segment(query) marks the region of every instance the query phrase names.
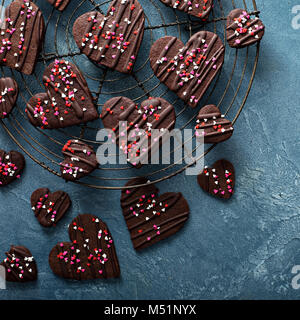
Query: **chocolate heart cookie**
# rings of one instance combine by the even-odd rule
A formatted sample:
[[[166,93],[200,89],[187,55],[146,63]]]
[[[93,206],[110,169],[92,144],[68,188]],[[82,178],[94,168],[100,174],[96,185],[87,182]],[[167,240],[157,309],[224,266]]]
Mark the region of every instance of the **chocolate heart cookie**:
[[[62,152],[65,158],[63,162],[60,164],[60,168],[63,178],[68,181],[74,181],[88,175],[95,170],[98,166],[98,162],[96,157],[96,153],[94,152],[93,148],[78,140],[70,140],[63,146]]]
[[[183,227],[189,216],[189,207],[187,202],[181,193],[177,193],[169,192],[159,196],[159,190],[153,185],[148,185],[131,189],[126,189],[122,191],[121,200],[121,205],[134,248],[137,250],[148,247],[176,233]],[[137,178],[129,181],[126,186],[130,186],[147,184],[147,179],[143,178]]]
[[[100,12],[96,11],[85,13],[76,20],[73,26],[73,35],[78,47],[88,58],[97,63],[123,73],[129,73],[132,71],[142,40],[144,32],[144,21],[145,21],[143,9],[137,0],[113,0],[106,16],[103,16]]]
[[[25,166],[25,160],[24,156],[20,153],[16,151],[11,151],[7,153],[3,150],[0,150],[0,187],[8,185],[10,183],[16,179],[21,177],[20,176],[20,175],[23,170]]]
[[[44,37],[45,25],[43,17],[41,12],[37,5],[30,1],[26,0],[15,0],[5,9],[5,25],[1,27],[0,36],[0,64],[4,65],[17,70],[25,74],[32,74],[41,48]]]
[[[180,98],[193,108],[197,106],[200,100],[215,77],[222,66],[224,61],[225,48],[220,38],[214,33],[206,31],[200,31],[192,36],[185,46],[180,40],[175,37],[167,36],[156,41],[152,46],[150,53],[150,64],[155,74],[159,79],[163,83],[171,90],[175,92]]]
[[[116,135],[116,142],[120,148],[126,155],[128,160],[134,165],[139,165],[146,157],[147,163],[151,156],[151,152],[158,148],[161,141],[161,139],[151,139],[151,132],[154,129],[166,129],[171,130],[174,128],[176,119],[175,111],[173,106],[165,100],[161,98],[150,98],[142,102],[140,106],[138,106],[131,100],[125,97],[115,97],[106,102],[102,111],[101,118],[105,127],[112,130]],[[127,126],[123,128],[119,129],[120,121],[127,122]],[[126,136],[123,134],[126,130]]]
[[[58,191],[51,193],[48,188],[40,188],[33,192],[31,196],[31,207],[34,212],[36,217],[41,225],[45,227],[50,227],[56,224],[62,218],[69,208],[71,204],[70,198],[68,194],[62,191]]]
[[[6,272],[6,281],[13,282],[26,282],[33,281],[37,279],[37,268],[36,263],[31,253],[28,249],[23,246],[11,246],[10,251],[6,253],[7,258],[0,264],[5,268]]]
[[[203,171],[198,177],[198,182],[202,189],[207,192],[213,195],[224,199],[228,199],[232,196],[234,192],[235,180],[235,171],[233,165],[228,161],[223,159],[218,161],[213,164],[212,168],[205,167]]]
[[[39,93],[32,97],[27,104],[26,112],[29,120],[35,126],[47,129],[62,128],[88,122],[98,118],[98,114],[91,94],[87,84],[83,76],[75,65],[65,60],[56,60],[45,69],[43,77],[43,81],[46,89],[46,93]]]
[[[213,2],[213,0],[160,0],[160,1],[168,6],[185,12],[189,14],[200,18],[203,20],[205,20],[209,14],[212,8]]]
[[[265,29],[264,25],[260,19],[256,17],[252,20],[249,13],[243,9],[235,9],[228,14],[227,21],[227,40],[229,45],[234,48],[243,48],[250,45],[254,44],[261,40],[264,35]]]
[[[204,142],[212,144],[215,143],[219,143],[229,139],[232,135],[234,130],[231,121],[227,120],[224,115],[222,115],[218,107],[214,105],[207,105],[201,109],[197,117],[195,130],[203,130],[202,132],[196,131],[196,136],[199,136],[200,134],[204,135]]]
[[[51,251],[49,255],[49,263],[52,270],[55,274],[64,278],[80,280],[114,278],[119,277],[120,273],[119,265],[112,237],[105,223],[95,216],[88,214],[83,214],[76,217],[69,226],[69,235],[71,242],[62,242],[57,244]]]
[[[11,78],[7,77],[8,78],[1,78],[0,81],[0,119],[3,119],[7,117],[12,110],[15,105],[18,95],[18,86],[15,80]]]
[[[63,11],[68,5],[70,0],[49,0],[47,1],[57,9],[60,11]]]

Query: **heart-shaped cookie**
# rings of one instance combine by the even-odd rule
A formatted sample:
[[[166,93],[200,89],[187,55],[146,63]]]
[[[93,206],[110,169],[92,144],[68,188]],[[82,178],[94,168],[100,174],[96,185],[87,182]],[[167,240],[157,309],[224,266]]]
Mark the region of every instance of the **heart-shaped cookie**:
[[[196,131],[196,136],[199,136],[200,134],[204,135],[204,142],[212,144],[215,143],[219,143],[229,139],[232,135],[234,131],[231,121],[227,120],[224,115],[222,115],[218,107],[214,105],[207,105],[201,109],[197,117],[195,130],[202,130],[202,132]]]
[[[71,242],[62,242],[57,244],[51,251],[49,255],[49,263],[52,270],[55,274],[64,278],[80,280],[114,278],[119,277],[120,273],[119,265],[112,237],[105,223],[95,216],[90,214],[83,214],[76,217],[69,226],[69,235]]]
[[[246,10],[242,9],[235,9],[230,12],[227,18],[227,40],[229,45],[234,48],[243,48],[250,45],[254,44],[261,40],[264,35],[265,29],[264,25],[260,19],[256,17],[253,19],[251,19],[250,15]]]
[[[113,0],[106,16],[103,16],[100,12],[96,11],[85,13],[76,20],[73,26],[73,35],[78,47],[88,58],[97,63],[123,73],[130,73],[133,69],[143,37],[144,31],[144,21],[145,21],[143,9],[137,0]]]
[[[18,86],[15,80],[11,78],[7,77],[8,78],[1,78],[0,81],[0,119],[3,119],[7,117],[12,110],[15,105],[18,95]]]
[[[25,160],[24,156],[20,153],[16,151],[5,152],[4,150],[0,150],[0,187],[5,186],[14,181],[15,179],[20,178],[20,175],[23,170],[25,166]]]
[[[129,181],[126,185],[126,187],[146,184],[145,186],[129,189],[123,189],[121,197],[121,205],[126,223],[131,236],[131,238],[133,245],[136,250],[142,249],[150,246],[174,234],[180,230],[189,217],[189,207],[187,202],[181,193],[175,193],[169,192],[159,196],[159,190],[153,185],[147,185],[147,179],[143,178],[137,178]]]
[[[91,94],[85,79],[75,65],[65,60],[56,60],[45,69],[43,77],[43,81],[46,89],[46,93],[39,93],[34,96],[28,101],[26,111],[28,117],[32,125],[46,129],[62,128],[88,122],[98,118],[98,114]]]
[[[60,164],[60,168],[62,176],[65,180],[70,181],[74,181],[88,175],[95,170],[98,166],[98,162],[96,157],[96,153],[94,152],[93,148],[86,144],[78,140],[69,140],[64,146],[62,150],[64,157],[64,161]]]
[[[42,226],[46,227],[50,227],[56,224],[62,218],[69,208],[71,204],[70,198],[68,194],[62,191],[57,191],[52,194],[48,188],[40,188],[32,193],[31,198],[31,207],[34,212],[37,219]]]
[[[160,1],[168,6],[185,12],[189,14],[205,20],[209,14],[212,8],[213,2],[213,0],[160,0]]]
[[[175,92],[180,98],[193,108],[196,107],[198,103],[215,77],[222,66],[224,61],[225,48],[220,38],[214,33],[206,31],[200,31],[192,36],[185,46],[180,40],[175,37],[167,36],[158,40],[152,45],[150,53],[150,64],[155,74],[159,79],[163,83],[171,90]]]
[[[116,134],[116,142],[120,148],[126,155],[128,160],[135,166],[138,166],[146,157],[147,163],[151,156],[151,153],[158,148],[161,141],[161,139],[151,139],[151,132],[154,129],[163,129],[172,130],[175,125],[176,117],[174,107],[168,102],[161,98],[150,98],[144,101],[138,106],[130,99],[123,97],[117,97],[111,99],[105,103],[100,117],[102,120],[105,128],[110,129]],[[119,125],[120,121],[127,122],[127,127],[119,129]],[[125,130],[128,136],[123,139]]]
[[[15,0],[5,9],[5,25],[1,27],[0,38],[0,64],[10,67],[28,75],[32,74],[41,48],[44,37],[45,25],[43,17],[41,12],[37,5],[30,1],[26,0]]]
[[[48,0],[49,3],[53,6],[60,11],[63,11],[68,5],[70,0]]]
[[[22,246],[11,246],[10,251],[5,253],[7,257],[1,264],[6,270],[5,274],[6,278],[5,280],[11,282],[26,282],[33,281],[37,279],[37,268],[35,260],[30,251],[26,247]]]
[[[228,199],[232,196],[234,192],[235,180],[235,171],[233,165],[228,161],[223,159],[218,161],[213,164],[212,168],[205,167],[203,171],[198,177],[198,182],[202,189],[207,192],[213,195],[224,199]]]

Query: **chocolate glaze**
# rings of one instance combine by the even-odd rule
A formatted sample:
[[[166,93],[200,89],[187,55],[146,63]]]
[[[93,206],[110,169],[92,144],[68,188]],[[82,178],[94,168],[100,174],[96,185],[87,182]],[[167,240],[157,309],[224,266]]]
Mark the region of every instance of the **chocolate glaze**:
[[[189,207],[187,202],[181,193],[175,193],[169,192],[159,196],[159,190],[153,185],[148,185],[131,189],[126,189],[122,191],[121,200],[121,205],[126,223],[131,236],[132,243],[135,249],[138,250],[148,247],[174,234],[180,230],[189,217]],[[129,181],[125,186],[142,185],[147,183],[147,178],[137,178]]]
[[[201,109],[198,115],[196,120],[197,124],[195,129],[203,130],[204,138],[204,143],[219,143],[228,140],[232,135],[234,131],[231,121],[227,120],[221,113],[218,107],[214,105],[207,105]],[[196,136],[201,133],[196,132]]]
[[[66,278],[79,280],[115,278],[120,276],[120,269],[112,237],[108,229],[106,224],[97,217],[89,214],[83,214],[76,217],[69,226],[69,235],[71,242],[62,242],[57,244],[51,251],[49,255],[49,263],[52,270],[56,275]]]
[[[207,18],[212,8],[213,0],[160,0],[160,1],[168,6],[185,12],[191,15],[195,16],[204,20]]]
[[[205,191],[217,197],[224,199],[230,199],[234,192],[235,180],[235,173],[234,166],[228,161],[223,159],[219,160],[213,164],[212,168],[205,167],[202,173],[198,177],[198,182],[201,188]]]
[[[32,74],[40,51],[44,36],[45,26],[44,20],[40,9],[33,3],[27,0],[15,0],[7,7],[5,13],[7,27],[1,30],[0,37],[1,44],[0,57],[0,64],[5,65],[26,74]]]
[[[70,1],[71,0],[49,0],[47,1],[57,9],[60,11],[63,11],[68,5]]]
[[[105,18],[99,11],[89,12],[79,17],[75,22],[73,28],[73,35],[79,49],[93,61],[100,64],[116,70],[123,73],[131,73],[142,41],[144,30],[144,21],[145,21],[143,9],[137,0],[130,0],[122,1],[114,0],[111,3],[108,13]]]
[[[10,113],[15,105],[18,95],[18,86],[15,80],[11,78],[7,77],[8,78],[1,78],[0,81],[0,118],[3,119],[7,117]]]
[[[46,227],[50,227],[56,224],[62,218],[69,208],[71,204],[70,198],[68,194],[62,191],[57,191],[52,194],[48,188],[40,188],[33,192],[31,196],[31,207],[34,212],[37,219],[42,226]]]
[[[62,60],[56,60],[45,69],[43,77],[43,81],[46,89],[46,93],[39,93],[34,96],[28,101],[26,111],[29,121],[34,125],[46,129],[62,128],[88,122],[99,118],[91,93],[85,80],[76,66],[68,61]]]
[[[63,148],[62,152],[65,158],[60,167],[63,179],[70,181],[74,181],[88,175],[95,170],[98,166],[97,157],[96,159],[96,154],[92,148],[86,144],[78,140],[69,140]]]
[[[178,38],[167,36],[156,41],[152,46],[150,53],[150,64],[155,74],[159,79],[163,83],[171,90],[175,92],[185,102],[192,107],[196,107],[202,97],[222,66],[224,61],[225,48],[221,40],[216,34],[206,31],[200,31],[192,36],[185,46]]]
[[[37,268],[36,263],[30,251],[26,247],[22,246],[11,246],[10,251],[6,253],[7,258],[0,264],[5,267],[6,273],[6,281],[11,282],[24,282],[35,281],[37,278]]]
[[[227,40],[229,45],[234,48],[243,48],[254,44],[261,40],[264,35],[265,27],[261,20],[256,17],[253,19],[250,18],[250,14],[244,9],[235,9],[230,12],[227,18],[227,29],[226,27],[227,34]]]
[[[123,150],[126,154],[128,159],[133,165],[137,165],[142,162],[143,159],[150,159],[151,153],[158,148],[163,139],[163,138],[156,142],[152,141],[148,136],[152,129],[165,129],[172,130],[175,125],[176,117],[174,107],[165,100],[161,98],[150,98],[142,102],[140,106],[138,106],[131,100],[125,97],[117,97],[111,99],[105,103],[100,117],[102,120],[105,127],[106,128],[113,130],[116,136],[116,142]],[[140,146],[146,143],[148,147],[143,152],[139,148],[135,149],[135,145],[132,140],[138,141]],[[121,133],[119,130],[119,121],[127,121],[127,126]],[[127,130],[128,141],[126,141],[119,136]],[[131,155],[135,158],[137,149],[138,150],[139,160],[136,164],[131,156]],[[139,136],[143,129],[146,135]],[[147,139],[149,140],[147,144]]]
[[[5,152],[5,151],[0,149],[0,187],[6,186],[7,185],[15,180],[15,179],[20,178],[20,174],[21,174],[25,166],[25,160],[24,156],[20,153],[16,151]]]

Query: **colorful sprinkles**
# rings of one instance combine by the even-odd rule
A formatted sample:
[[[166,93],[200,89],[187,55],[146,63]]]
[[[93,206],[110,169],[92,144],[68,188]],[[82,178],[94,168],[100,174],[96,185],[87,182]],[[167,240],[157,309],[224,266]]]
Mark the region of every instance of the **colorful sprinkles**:
[[[213,6],[212,4],[212,0],[161,0],[163,3],[175,9],[181,10],[185,12],[195,16],[202,19],[204,21],[206,21],[207,17],[209,14]]]
[[[192,107],[196,107],[198,103],[204,94],[207,88],[223,64],[225,49],[221,40],[216,34],[206,31],[200,31],[192,36],[185,46],[175,37],[165,37],[158,40],[153,44],[150,55],[151,67],[158,78],[169,87],[169,89],[176,92],[178,96]],[[177,53],[174,55],[174,48],[179,48]]]
[[[43,18],[39,9],[33,2],[26,0],[16,0],[11,3],[9,12],[16,12],[15,18],[13,20],[11,16],[5,16],[5,23],[6,27],[1,29],[0,36],[0,62],[27,74],[31,74],[35,63],[35,58],[31,57],[37,55],[39,46],[41,40],[40,36],[43,32],[44,27],[44,23],[40,23]],[[32,65],[25,67],[25,63],[31,63],[30,60],[32,60]],[[37,31],[35,26],[39,26],[39,30]],[[27,55],[30,50],[31,55]],[[14,38],[17,34],[18,39]]]
[[[62,242],[56,245],[52,250],[49,257],[50,265],[53,272],[66,278],[70,278],[79,280],[99,278],[107,278],[118,277],[120,272],[117,258],[112,237],[106,225],[98,217],[88,214],[80,215],[73,220],[69,226],[70,243]]]
[[[242,9],[235,9],[229,14],[227,22],[227,40],[230,46],[236,48],[241,48],[255,43],[260,40],[263,36],[265,27],[261,21],[258,17],[251,19],[250,14],[246,11]]]
[[[110,133],[108,138],[112,138],[112,142],[118,144],[120,149],[127,156],[127,160],[133,165],[136,166],[141,163],[144,159],[148,160],[148,155],[150,156],[151,150],[159,139],[156,141],[151,140],[152,129],[159,129],[162,135],[165,129],[171,130],[175,126],[175,114],[173,106],[171,105],[164,99],[151,97],[140,104],[140,106],[135,104],[132,100],[124,97],[118,97],[110,100],[105,103],[104,108],[100,117],[104,123],[105,127],[109,127],[116,134],[116,142]],[[169,120],[167,125],[161,126],[167,120]],[[115,125],[110,126],[114,123],[118,123]]]
[[[188,205],[183,197],[181,193],[173,193],[169,192],[160,196],[159,197],[158,190],[154,185],[147,185],[147,180],[144,178],[130,180],[126,186],[146,184],[145,187],[126,189],[122,191],[121,204],[123,210],[123,214],[128,228],[130,232],[132,241],[135,249],[141,249],[153,244],[163,239],[176,232],[185,222],[188,219],[189,211]]]
[[[0,187],[8,184],[14,180],[20,178],[21,176],[20,174],[23,169],[25,164],[25,160],[23,156],[23,155],[18,152],[14,151],[8,153],[4,152],[6,151],[0,150]]]
[[[93,12],[85,18],[86,29],[81,38],[77,40],[77,44],[84,53],[95,62],[100,63],[124,73],[129,73],[132,71],[136,58],[144,28],[144,15],[141,5],[135,0],[122,0],[120,1],[113,1],[105,17],[98,12]],[[75,21],[74,29],[76,34],[76,28],[84,28],[80,25],[77,26]]]
[[[37,270],[35,260],[28,249],[24,247],[20,246],[12,246],[9,252],[6,252],[7,259],[6,257],[1,264],[1,265],[5,267],[6,271],[6,280],[13,282],[22,282],[33,281],[37,279]]]

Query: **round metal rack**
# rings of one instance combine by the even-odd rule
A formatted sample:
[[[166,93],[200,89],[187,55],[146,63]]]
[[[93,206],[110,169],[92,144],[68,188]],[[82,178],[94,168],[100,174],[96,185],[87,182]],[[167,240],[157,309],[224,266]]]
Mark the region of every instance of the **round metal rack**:
[[[103,126],[100,120],[87,124],[64,129],[52,130],[43,130],[34,127],[28,122],[25,112],[26,103],[35,93],[44,91],[42,76],[44,68],[55,59],[63,58],[76,64],[87,80],[100,113],[105,101],[115,96],[125,95],[138,103],[151,96],[161,96],[173,104],[176,110],[176,128],[185,129],[194,127],[199,108],[208,103],[216,104],[221,110],[234,124],[238,119],[245,105],[253,83],[259,58],[259,43],[254,46],[240,50],[231,49],[226,43],[226,16],[233,8],[244,8],[253,15],[259,16],[259,12],[255,0],[237,0],[227,1],[215,0],[213,9],[207,22],[203,22],[186,14],[165,6],[158,0],[139,0],[143,8],[146,4],[153,9],[145,11],[145,31],[144,38],[133,73],[129,75],[125,75],[94,64],[83,54],[78,49],[72,35],[72,26],[77,17],[86,12],[98,10],[105,15],[110,1],[92,0],[72,0],[67,9],[63,12],[52,9],[47,1],[37,0],[35,1],[43,11],[51,12],[47,17],[44,13],[46,24],[46,36],[44,46],[33,75],[27,76],[6,67],[1,67],[2,76],[11,76],[18,82],[20,89],[18,102],[9,118],[4,120],[0,120],[0,123],[10,137],[32,160],[51,173],[60,176],[59,166],[62,159],[61,149],[67,140],[76,138],[94,146],[95,150],[101,143],[96,138],[97,131]],[[200,30],[209,30],[218,34],[226,45],[226,53],[224,65],[197,108],[193,109],[186,105],[163,85],[159,81],[152,72],[149,62],[149,51],[152,43],[159,38],[166,35],[176,36],[184,42],[195,32]],[[141,175],[146,175],[151,183],[157,183],[173,177],[183,172],[201,158],[208,154],[217,145],[211,145],[199,156],[195,157],[193,162],[186,164],[182,161],[166,165],[144,165],[141,169],[133,168],[130,164],[124,165],[108,165],[99,167],[92,175],[76,182],[85,186],[98,189],[123,189],[126,181]],[[2,0],[2,6],[8,3]]]

